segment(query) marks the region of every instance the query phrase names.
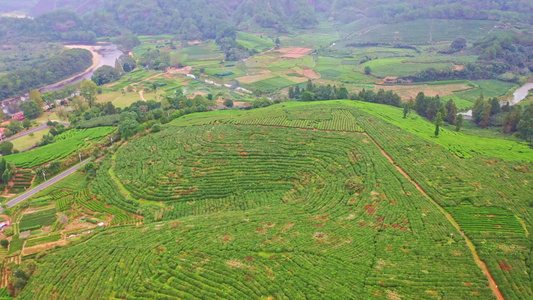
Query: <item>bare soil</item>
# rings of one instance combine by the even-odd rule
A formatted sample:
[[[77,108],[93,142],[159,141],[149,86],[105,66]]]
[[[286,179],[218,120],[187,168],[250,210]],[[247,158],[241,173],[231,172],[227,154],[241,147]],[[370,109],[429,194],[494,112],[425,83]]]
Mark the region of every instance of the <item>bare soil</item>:
[[[276,51],[282,53],[283,53],[282,58],[299,58],[305,56],[312,51],[312,48],[306,48],[299,47],[295,48],[282,48]]]

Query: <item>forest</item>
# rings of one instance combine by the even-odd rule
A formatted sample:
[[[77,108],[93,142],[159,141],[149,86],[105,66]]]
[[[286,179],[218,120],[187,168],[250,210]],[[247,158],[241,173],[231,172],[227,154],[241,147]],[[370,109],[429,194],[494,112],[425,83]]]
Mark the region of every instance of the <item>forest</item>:
[[[89,51],[81,49],[71,49],[62,52],[44,61],[36,63],[30,67],[22,67],[8,72],[4,75],[0,75],[0,98],[4,99],[13,96],[29,92],[29,90],[41,87],[44,85],[55,83],[85,70],[92,64],[92,56]]]

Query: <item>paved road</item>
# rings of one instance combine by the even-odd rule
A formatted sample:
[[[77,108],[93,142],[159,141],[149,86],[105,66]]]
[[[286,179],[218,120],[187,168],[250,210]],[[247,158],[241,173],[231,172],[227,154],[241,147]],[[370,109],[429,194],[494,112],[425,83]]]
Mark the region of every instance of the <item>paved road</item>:
[[[12,207],[34,195],[40,191],[50,186],[63,179],[71,174],[75,172],[82,166],[89,162],[91,159],[89,158],[66,171],[41,184],[38,186],[28,191],[7,203],[7,207]],[[0,206],[0,213],[3,213],[3,208]]]
[[[24,132],[20,134],[9,138],[4,140],[5,141],[12,141],[30,134],[30,133],[34,133],[40,131],[49,127],[46,124],[46,123],[30,130]],[[54,121],[57,122],[69,127],[70,123],[58,121]]]

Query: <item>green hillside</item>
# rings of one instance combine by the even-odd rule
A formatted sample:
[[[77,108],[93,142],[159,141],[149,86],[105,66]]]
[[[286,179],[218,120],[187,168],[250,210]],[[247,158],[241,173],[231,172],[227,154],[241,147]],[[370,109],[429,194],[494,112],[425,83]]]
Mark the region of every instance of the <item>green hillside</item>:
[[[38,260],[38,269],[20,295],[21,299],[37,299],[82,297],[144,299],[148,298],[275,299],[326,298],[330,299],[399,297],[414,298],[486,299],[492,297],[488,279],[472,255],[479,255],[505,296],[511,298],[533,296],[527,275],[529,239],[527,235],[533,224],[529,203],[524,201],[533,189],[520,183],[533,181],[529,163],[488,156],[500,152],[472,153],[468,159],[458,159],[450,145],[426,138],[422,119],[408,119],[402,124],[393,115],[402,113],[397,108],[386,109],[380,105],[349,101],[330,101],[311,103],[285,103],[250,111],[223,111],[188,115],[171,122],[161,131],[123,143],[110,159],[103,161],[89,189],[95,198],[82,203],[110,204],[145,217],[143,225],[115,227],[98,231],[83,243],[74,243],[64,249],[52,251]],[[533,154],[510,150],[526,161],[531,161]],[[453,138],[459,142],[473,137],[458,135]],[[505,147],[505,139],[494,147]]]

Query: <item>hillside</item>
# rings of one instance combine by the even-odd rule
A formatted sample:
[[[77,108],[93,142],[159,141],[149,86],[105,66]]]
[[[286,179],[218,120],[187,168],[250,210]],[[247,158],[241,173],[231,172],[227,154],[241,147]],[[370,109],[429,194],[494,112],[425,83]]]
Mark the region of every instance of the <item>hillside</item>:
[[[529,234],[533,224],[531,205],[525,200],[533,191],[526,182],[532,181],[531,163],[515,162],[474,153],[471,158],[460,159],[437,139],[424,139],[423,131],[412,134],[395,125],[394,115],[401,115],[401,109],[379,110],[377,104],[347,101],[331,101],[311,103],[287,103],[250,111],[225,111],[195,114],[173,120],[160,131],[121,144],[113,155],[104,160],[89,186],[89,196],[80,204],[97,211],[104,203],[143,216],[143,225],[116,227],[97,231],[84,242],[49,252],[37,260],[37,271],[21,294],[21,299],[86,297],[109,298],[198,297],[248,299],[271,297],[283,299],[357,297],[372,298],[393,297],[424,298],[428,296],[461,299],[475,297],[486,299],[500,292],[508,299],[531,296],[531,284],[525,272],[529,267]],[[523,155],[532,161],[533,153],[531,149]]]

